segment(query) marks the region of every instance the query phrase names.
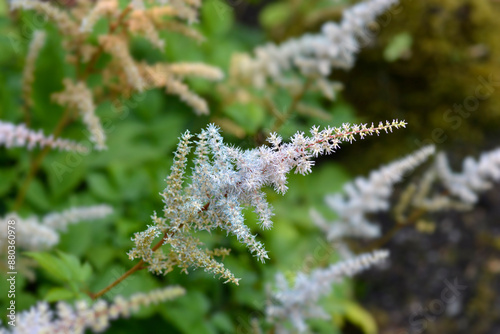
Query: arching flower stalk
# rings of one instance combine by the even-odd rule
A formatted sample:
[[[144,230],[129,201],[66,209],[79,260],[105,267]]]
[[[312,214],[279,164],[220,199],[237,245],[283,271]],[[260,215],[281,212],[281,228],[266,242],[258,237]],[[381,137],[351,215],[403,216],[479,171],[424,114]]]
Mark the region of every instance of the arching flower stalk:
[[[201,243],[194,233],[201,230],[209,231],[220,229],[234,236],[242,243],[262,262],[269,258],[264,246],[255,236],[244,222],[243,207],[252,207],[258,216],[260,225],[264,230],[272,227],[272,210],[261,187],[272,186],[279,193],[284,194],[287,189],[287,174],[292,171],[305,175],[311,172],[315,157],[332,153],[339,148],[342,142],[351,142],[355,139],[405,126],[406,122],[397,120],[373,126],[344,124],[340,127],[329,127],[321,131],[316,127],[311,128],[311,137],[299,132],[294,135],[289,143],[284,143],[277,134],[271,134],[268,140],[270,146],[264,145],[254,149],[244,150],[225,144],[216,126],[211,125],[197,136],[192,172],[187,183],[185,174],[193,136],[188,131],[181,137],[170,174],[166,180],[167,186],[162,195],[164,204],[163,217],[153,216],[154,225],[149,226],[145,231],[136,233],[133,239],[135,246],[128,254],[130,259],[139,259],[143,262],[149,264],[148,269],[155,273],[168,273],[177,265],[187,272],[188,267],[200,267],[219,276],[229,282],[238,283],[238,279],[221,263],[215,260],[213,256],[229,254],[227,249],[208,250],[201,247]],[[151,243],[159,237],[163,238],[151,249]],[[161,247],[164,243],[170,246],[166,253]]]

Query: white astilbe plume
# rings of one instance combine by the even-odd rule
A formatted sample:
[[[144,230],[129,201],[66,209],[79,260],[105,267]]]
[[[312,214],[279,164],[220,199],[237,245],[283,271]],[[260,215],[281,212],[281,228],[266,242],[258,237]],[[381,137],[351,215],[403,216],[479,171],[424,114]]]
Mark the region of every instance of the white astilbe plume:
[[[82,32],[90,33],[93,29],[96,22],[102,17],[108,15],[112,15],[118,11],[118,0],[99,0],[92,8],[88,14],[82,19],[79,30]]]
[[[492,181],[496,181],[500,180],[500,148],[482,154],[477,162],[473,157],[467,157],[463,162],[463,171],[460,173],[453,173],[449,166],[446,156],[442,153],[437,156],[436,163],[436,169],[439,177],[451,194],[456,196],[462,201],[467,204],[475,204],[478,199],[477,193],[488,189],[492,187]]]
[[[111,304],[101,299],[90,305],[85,301],[77,301],[75,308],[64,302],[59,302],[56,307],[55,311],[52,311],[47,302],[40,302],[28,310],[20,313],[17,316],[16,326],[8,330],[0,328],[0,333],[4,334],[30,334],[34,333],[67,334],[76,334],[85,333],[88,328],[93,332],[98,333],[104,332],[109,326],[110,320],[115,320],[121,317],[129,317],[131,313],[137,312],[140,308],[177,298],[185,294],[185,290],[181,287],[175,286],[154,290],[148,293],[138,293],[133,295],[127,299],[121,296],[117,296]]]
[[[103,218],[113,213],[113,208],[108,205],[98,205],[83,207],[73,207],[64,211],[55,213],[51,213],[44,216],[42,220],[42,224],[51,228],[62,231],[65,231],[67,226],[81,221],[86,221],[98,219]]]
[[[343,18],[340,23],[328,22],[323,25],[319,34],[306,34],[298,38],[290,39],[279,45],[269,43],[254,50],[255,57],[239,55],[232,70],[235,75],[244,79],[250,79],[253,85],[263,89],[268,79],[278,84],[291,81],[285,74],[296,68],[303,75],[307,77],[329,77],[333,68],[349,69],[354,65],[355,57],[364,41],[365,44],[370,34],[365,27],[374,21],[376,17],[398,2],[398,0],[368,0],[345,10],[343,14]]]
[[[328,223],[316,210],[312,209],[311,214],[313,220],[327,235],[327,239],[331,241],[336,240],[345,236],[372,238],[380,235],[380,231],[379,226],[372,223],[367,219],[366,214],[388,210],[390,206],[389,198],[392,193],[392,188],[394,184],[400,181],[406,173],[411,171],[427,160],[435,151],[435,146],[427,146],[401,159],[384,166],[377,170],[371,172],[369,178],[357,177],[354,181],[344,185],[344,191],[345,195],[338,193],[326,196],[325,200],[327,204],[338,216],[337,220]]]
[[[66,61],[77,69],[77,73],[85,65],[85,77],[97,70],[96,66],[104,52],[112,57],[101,70],[103,82],[92,90],[85,86],[86,82],[76,82],[70,86],[66,80],[64,92],[54,95],[60,99],[59,103],[79,110],[90,133],[91,140],[99,150],[105,148],[105,135],[95,110],[93,94],[101,90],[106,91],[112,96],[116,94],[128,96],[134,92],[139,92],[160,86],[164,87],[167,93],[177,95],[199,114],[209,114],[209,106],[202,96],[197,95],[184,81],[185,76],[196,76],[212,80],[220,80],[223,76],[221,70],[204,64],[194,63],[170,63],[162,62],[152,65],[139,61],[131,54],[130,45],[132,35],[142,36],[160,51],[164,51],[168,38],[161,33],[166,31],[180,34],[199,41],[204,40],[199,31],[191,24],[197,22],[201,6],[201,0],[181,0],[147,1],[136,0],[126,3],[115,0],[102,0],[94,2],[78,1],[72,6],[63,6],[54,2],[37,0],[11,0],[10,5],[11,9],[33,10],[53,21],[57,26],[63,38],[62,45],[66,52]],[[36,52],[42,45],[40,35],[35,33],[27,64],[23,87],[25,96],[29,106],[29,96],[33,79],[32,71]],[[98,45],[92,42],[96,37],[89,38],[90,33],[98,33],[94,30],[96,23],[101,20],[108,24],[107,33],[99,33],[97,37]],[[163,73],[151,74],[159,70]],[[163,79],[156,80],[157,76]]]
[[[58,138],[54,139],[53,135],[45,136],[41,130],[35,131],[28,128],[23,124],[17,125],[8,122],[0,121],[0,145],[10,148],[15,147],[26,147],[29,151],[38,145],[41,148],[48,147],[65,151],[75,151],[83,153],[87,153],[88,151],[87,147],[70,140]]]
[[[45,43],[46,37],[45,31],[39,30],[35,30],[31,41],[29,47],[28,53],[26,59],[25,65],[23,69],[23,80],[22,84],[23,90],[23,95],[25,102],[28,107],[33,107],[33,102],[31,98],[32,87],[35,77],[34,78],[35,67],[36,61],[41,50]]]
[[[148,78],[148,88],[157,87],[164,87],[167,93],[176,95],[187,104],[192,107],[197,114],[208,114],[209,110],[207,102],[200,96],[189,89],[188,85],[183,82],[187,77],[197,77],[215,81],[223,78],[224,74],[220,69],[203,63],[181,63],[171,64],[157,64],[153,65],[141,64],[139,70],[142,76]]]
[[[75,83],[70,79],[67,78],[63,80],[64,90],[52,95],[53,100],[59,104],[79,111],[81,115],[83,123],[85,124],[90,134],[90,141],[94,143],[97,150],[102,150],[106,149],[106,143],[105,145],[106,136],[101,124],[99,117],[94,113],[96,108],[93,101],[92,93],[83,81]]]
[[[275,325],[276,333],[289,333],[286,326],[286,322],[290,322],[296,331],[303,334],[308,328],[306,319],[315,318],[329,319],[328,315],[318,303],[321,297],[328,295],[331,291],[332,285],[339,282],[345,277],[350,277],[370,267],[383,261],[389,256],[389,252],[384,250],[379,250],[371,253],[367,253],[332,265],[326,268],[315,269],[309,274],[299,272],[292,287],[282,273],[276,274],[276,290],[272,292],[269,304],[266,309],[266,315],[269,322]]]
[[[15,221],[16,241],[16,245],[25,250],[37,251],[50,248],[59,243],[59,231],[65,231],[68,225],[84,221],[100,219],[110,215],[113,211],[111,207],[107,205],[95,205],[97,206],[79,207],[75,207],[56,213],[51,213],[40,219],[34,215],[26,218],[19,217],[18,213],[11,213],[2,218],[0,222],[4,231],[8,231],[6,225],[11,218]],[[0,234],[0,253],[3,252],[7,242],[7,234]]]
[[[295,173],[309,174],[314,163],[313,158],[334,152],[342,142],[352,142],[356,136],[362,137],[405,126],[406,122],[392,121],[373,126],[345,124],[338,128],[329,127],[321,131],[316,127],[312,128],[310,137],[300,132],[296,133],[289,143],[283,143],[278,135],[272,133],[268,140],[271,145],[249,150],[242,150],[224,143],[217,127],[211,125],[197,136],[194,164],[188,185],[184,187],[185,173],[192,135],[188,131],[183,135],[177,150],[171,172],[167,179],[167,187],[162,195],[164,204],[164,217],[153,216],[154,225],[134,236],[135,247],[128,254],[130,259],[138,258],[150,264],[149,270],[159,273],[171,271],[172,260],[166,258],[161,250],[151,249],[151,241],[156,237],[163,235],[165,243],[171,244],[171,250],[191,266],[204,268],[232,282],[237,282],[233,275],[215,262],[211,256],[197,247],[200,241],[189,236],[193,231],[221,229],[234,236],[242,243],[262,262],[268,258],[267,252],[262,244],[244,223],[243,207],[253,207],[258,216],[261,227],[265,229],[272,227],[272,210],[261,187],[273,186],[278,193],[286,193],[287,174],[295,168]]]
[[[60,32],[64,34],[76,36],[78,33],[78,25],[73,21],[68,13],[58,7],[47,1],[31,0],[11,0],[10,3],[10,10],[23,9],[29,9],[34,10],[44,15],[48,18],[55,23]]]

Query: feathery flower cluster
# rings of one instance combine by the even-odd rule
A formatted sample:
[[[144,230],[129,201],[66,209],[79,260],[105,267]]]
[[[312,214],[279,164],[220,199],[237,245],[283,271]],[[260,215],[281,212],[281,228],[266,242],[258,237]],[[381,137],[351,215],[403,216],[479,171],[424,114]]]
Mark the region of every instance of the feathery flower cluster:
[[[78,31],[78,27],[76,23],[72,20],[69,14],[63,10],[53,5],[49,2],[36,0],[11,0],[10,3],[10,10],[23,9],[34,10],[42,14],[46,15],[47,18],[56,24],[59,31],[65,35],[76,36]]]
[[[354,181],[344,185],[344,190],[346,197],[339,193],[326,196],[325,200],[328,206],[338,215],[338,219],[333,222],[328,222],[316,211],[312,208],[311,215],[313,220],[327,235],[327,239],[331,241],[347,236],[370,238],[376,237],[380,235],[380,231],[379,226],[372,223],[366,217],[367,214],[386,210],[390,207],[389,198],[392,193],[392,186],[401,180],[405,174],[413,170],[428,159],[435,151],[435,146],[427,146],[401,159],[384,166],[377,170],[371,172],[369,178],[357,177]]]
[[[65,89],[61,92],[53,94],[52,97],[54,101],[61,105],[76,109],[80,112],[83,121],[90,133],[90,140],[94,143],[97,150],[101,150],[106,149],[105,141],[106,137],[99,118],[95,115],[95,106],[93,102],[92,93],[83,82],[73,83],[72,80],[67,78],[63,82]]]
[[[238,241],[246,245],[257,258],[262,262],[269,257],[263,245],[244,223],[243,206],[253,207],[258,216],[261,227],[267,229],[272,227],[272,211],[261,188],[265,186],[273,186],[278,193],[286,193],[287,174],[295,168],[295,173],[308,174],[314,164],[312,158],[334,152],[342,142],[352,142],[356,136],[363,138],[368,135],[377,134],[407,125],[404,121],[394,121],[374,126],[345,124],[338,128],[329,127],[321,131],[316,127],[311,128],[311,138],[299,132],[293,136],[290,143],[282,143],[282,139],[274,133],[268,139],[271,145],[249,150],[244,150],[224,144],[218,128],[212,125],[198,135],[195,157],[189,184],[184,187],[185,173],[192,135],[187,131],[181,138],[163,196],[164,208],[164,217],[153,216],[154,225],[143,232],[136,233],[133,239],[135,246],[128,254],[130,259],[138,258],[150,264],[149,270],[158,273],[167,272],[172,269],[172,264],[180,262],[193,267],[201,267],[232,282],[237,283],[237,279],[221,264],[215,261],[210,253],[198,247],[201,243],[191,235],[194,231],[221,229],[237,237]],[[151,249],[151,242],[158,237],[162,237],[164,243],[170,244],[171,254],[165,255],[160,248]]]
[[[38,333],[65,334],[70,333],[74,334],[85,333],[87,328],[96,333],[104,332],[108,328],[110,320],[114,320],[123,317],[127,317],[132,313],[137,312],[140,308],[166,301],[172,300],[185,294],[185,290],[177,286],[174,286],[152,291],[146,294],[142,293],[136,294],[127,299],[120,296],[115,297],[113,303],[109,304],[102,299],[90,305],[85,301],[79,301],[74,308],[64,302],[57,303],[56,312],[52,311],[46,302],[40,302],[27,311],[22,312],[18,314],[16,326],[9,330],[0,328],[0,334],[23,334]]]
[[[38,145],[41,148],[48,147],[65,151],[75,151],[83,153],[88,152],[88,148],[73,141],[59,138],[54,138],[53,135],[45,136],[41,130],[35,131],[27,128],[24,124],[16,125],[8,122],[0,121],[0,144],[8,148],[17,147],[26,147],[30,150]]]
[[[14,0],[9,3],[12,10],[20,9],[33,10],[44,15],[56,25],[63,38],[63,46],[67,53],[66,61],[77,69],[78,79],[74,84],[67,78],[64,82],[65,90],[54,95],[57,102],[68,107],[78,109],[82,116],[83,122],[90,131],[92,141],[98,151],[105,148],[105,135],[99,120],[95,113],[94,95],[101,90],[108,92],[107,96],[127,96],[150,88],[163,87],[167,93],[176,95],[194,109],[197,114],[209,114],[209,109],[205,100],[190,89],[184,82],[185,76],[195,76],[211,80],[220,80],[224,76],[218,68],[196,63],[166,64],[161,63],[151,64],[136,61],[129,51],[129,41],[132,35],[139,35],[150,41],[152,45],[163,51],[166,42],[160,35],[159,30],[167,30],[180,33],[200,41],[202,36],[190,25],[198,20],[198,15],[201,4],[201,0],[178,0],[165,2],[149,1],[133,1],[127,4],[114,0],[99,1],[93,5],[85,1],[78,1],[72,6],[59,6],[53,2],[37,0]],[[23,90],[29,107],[34,68],[36,56],[43,43],[43,33],[36,32],[28,54],[23,83]],[[97,70],[96,65],[102,58],[103,52],[112,56],[101,70],[103,82],[95,91],[86,86],[86,78]],[[94,32],[95,25],[100,19],[109,21],[109,30],[104,34],[98,35],[95,43],[96,38],[89,38]],[[154,80],[160,76],[164,77],[160,80]],[[154,72],[161,68],[161,73]]]
[[[33,32],[33,36],[29,46],[28,54],[27,55],[25,65],[23,71],[23,81],[22,85],[23,91],[23,95],[26,103],[28,107],[33,107],[33,102],[31,97],[32,87],[34,80],[35,64],[41,49],[45,43],[46,37],[46,33],[41,30],[37,30]]]
[[[138,66],[141,76],[149,79],[147,83],[147,88],[165,88],[166,92],[177,95],[198,114],[209,114],[209,109],[205,100],[190,90],[188,86],[182,82],[186,77],[193,76],[215,81],[223,78],[223,73],[220,69],[201,63],[178,63],[169,65],[165,64],[157,64],[153,65],[141,64]]]
[[[271,302],[266,309],[266,313],[268,321],[274,324],[276,329],[276,333],[286,333],[290,332],[286,328],[286,323],[288,320],[299,334],[305,332],[308,327],[305,320],[312,318],[330,319],[328,315],[318,304],[319,299],[324,296],[330,293],[332,284],[337,283],[344,277],[350,277],[370,267],[383,261],[389,256],[389,252],[384,250],[379,250],[372,253],[367,253],[332,265],[326,268],[315,269],[309,274],[299,272],[296,277],[293,287],[291,287],[282,273],[279,273],[276,277],[276,289],[271,296]]]
[[[307,34],[295,39],[290,39],[279,45],[269,43],[254,50],[255,57],[253,58],[248,55],[239,55],[233,63],[232,73],[243,80],[251,82],[255,87],[264,88],[268,79],[279,85],[289,86],[291,78],[285,74],[296,67],[303,76],[312,77],[316,80],[330,76],[332,68],[349,69],[353,66],[356,54],[361,46],[360,39],[368,39],[369,34],[365,27],[374,21],[376,17],[398,2],[398,0],[368,0],[345,10],[343,14],[343,18],[340,23],[328,22],[323,25],[320,34]],[[323,84],[328,83],[322,79]]]
[[[496,181],[500,180],[500,149],[496,149],[482,154],[477,162],[471,157],[467,157],[463,162],[463,173],[453,173],[449,166],[446,156],[442,153],[437,155],[436,164],[436,168],[438,176],[448,190],[466,204],[474,204],[478,201],[477,193],[488,189],[492,187],[491,181]]]
[[[49,248],[55,245],[59,242],[59,235],[58,231],[65,231],[67,226],[82,221],[88,221],[103,218],[109,215],[113,212],[112,208],[106,205],[97,205],[86,207],[74,207],[58,213],[51,213],[45,216],[40,220],[34,216],[23,218],[19,217],[16,213],[11,213],[2,218],[0,223],[6,231],[6,226],[9,219],[14,219],[16,222],[16,242],[19,247],[28,250],[40,250]],[[7,243],[7,235],[2,234],[0,237],[0,253],[2,253]]]

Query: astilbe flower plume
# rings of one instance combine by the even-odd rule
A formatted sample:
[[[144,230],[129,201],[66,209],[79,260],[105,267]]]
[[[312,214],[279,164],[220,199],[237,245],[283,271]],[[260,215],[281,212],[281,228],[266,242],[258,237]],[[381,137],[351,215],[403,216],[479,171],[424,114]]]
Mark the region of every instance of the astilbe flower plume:
[[[372,35],[367,28],[377,17],[399,1],[397,0],[366,0],[346,9],[343,13],[343,18],[341,22],[326,22],[322,27],[320,32],[316,34],[305,34],[299,37],[290,39],[278,45],[270,43],[257,47],[254,51],[253,57],[246,54],[237,56],[232,63],[232,74],[244,81],[249,81],[256,87],[263,88],[268,81],[278,85],[289,86],[297,82],[293,75],[296,70],[304,77],[313,77],[317,85],[326,92],[325,96],[332,97],[325,87],[332,87],[332,83],[327,80],[333,69],[342,69],[347,70],[353,67],[356,56],[362,46],[371,40]]]
[[[148,293],[138,293],[133,295],[127,299],[121,296],[115,297],[113,303],[110,304],[103,300],[98,300],[92,306],[83,300],[78,301],[74,307],[64,302],[59,302],[55,311],[52,311],[46,302],[39,302],[29,310],[18,313],[16,326],[9,330],[0,328],[0,334],[25,334],[38,333],[57,334],[55,333],[66,334],[70,333],[74,334],[85,333],[87,328],[96,333],[104,332],[108,328],[110,320],[114,320],[123,317],[128,317],[131,313],[135,313],[142,307],[174,299],[184,295],[185,291],[183,288],[176,286],[171,286],[166,288],[154,290]]]
[[[61,37],[62,46],[65,51],[65,62],[74,69],[74,75],[63,80],[64,89],[52,95],[55,102],[65,107],[67,113],[79,111],[83,123],[88,130],[90,140],[98,151],[106,149],[106,135],[97,110],[107,97],[129,97],[133,94],[148,89],[160,88],[169,94],[176,95],[198,114],[209,114],[209,107],[207,101],[190,88],[186,81],[187,77],[197,77],[213,81],[221,80],[224,76],[221,69],[202,63],[180,62],[182,63],[161,62],[149,63],[135,59],[131,51],[132,36],[141,36],[150,42],[152,46],[163,52],[168,41],[164,31],[178,33],[199,41],[203,39],[193,24],[198,21],[201,0],[151,1],[131,1],[105,0],[94,2],[90,1],[76,1],[70,6],[51,1],[33,0],[13,0],[8,2],[11,10],[32,10],[54,23]],[[45,32],[35,31],[28,51],[23,79],[23,92],[26,108],[32,107],[33,84],[36,61],[45,40]],[[96,74],[102,75],[99,86],[91,85],[89,77]],[[98,22],[107,24],[107,29],[99,32]],[[117,111],[123,110],[116,105],[120,99],[113,99]]]
[[[254,149],[244,150],[225,144],[216,126],[210,125],[197,136],[195,156],[189,182],[185,185],[187,161],[193,136],[188,131],[181,137],[170,174],[166,179],[167,187],[162,195],[164,204],[163,217],[153,216],[154,225],[149,226],[144,232],[136,233],[133,239],[135,246],[128,254],[130,259],[138,258],[149,264],[149,270],[156,273],[167,273],[177,265],[186,270],[189,266],[203,268],[231,282],[237,283],[238,279],[220,263],[214,260],[214,255],[226,254],[227,250],[222,249],[215,252],[198,247],[202,244],[192,233],[198,231],[220,229],[235,236],[262,262],[269,257],[263,245],[244,222],[243,207],[252,207],[258,216],[260,225],[264,230],[272,227],[272,210],[261,187],[272,186],[279,193],[284,194],[287,189],[287,174],[295,169],[295,173],[309,174],[314,163],[313,158],[334,152],[342,142],[352,142],[357,135],[359,138],[405,126],[405,121],[395,121],[375,126],[344,124],[340,127],[329,127],[321,131],[316,127],[311,128],[311,137],[299,132],[294,135],[289,143],[284,143],[278,135],[273,132],[268,139],[270,146],[264,145]],[[170,251],[166,255],[161,248],[161,244],[170,244]],[[158,237],[163,238],[152,250],[151,243]]]
[[[378,250],[371,253],[362,254],[351,259],[345,260],[325,268],[318,268],[307,274],[300,271],[295,278],[295,282],[292,286],[281,272],[276,275],[276,290],[271,293],[270,303],[267,305],[266,312],[267,318],[269,322],[275,325],[276,333],[290,333],[286,327],[286,321],[290,321],[295,330],[301,333],[306,331],[308,327],[306,323],[306,319],[315,318],[329,319],[329,316],[318,303],[321,297],[329,294],[333,284],[337,283],[346,277],[350,277],[370,267],[383,261],[389,256],[389,252],[385,250]]]
[[[0,227],[6,232],[8,220],[12,219],[16,221],[16,245],[24,250],[29,250],[34,251],[47,249],[58,244],[60,239],[59,235],[61,231],[65,231],[69,225],[84,221],[90,221],[100,219],[112,214],[113,210],[109,205],[96,205],[92,206],[73,207],[60,212],[51,212],[40,219],[36,216],[21,217],[16,213],[9,213],[0,219]],[[0,237],[0,254],[3,252],[7,244],[7,235],[3,233]]]
[[[82,153],[88,153],[88,148],[73,141],[60,138],[56,138],[52,135],[47,136],[43,134],[42,130],[36,131],[28,128],[23,124],[16,125],[8,122],[0,121],[0,146],[4,146],[8,148],[17,147],[25,147],[30,150],[37,146],[41,148],[49,147],[53,149],[57,149],[67,151],[76,151]]]
[[[358,177],[352,182],[347,183],[344,187],[344,193],[338,193],[327,195],[325,199],[326,204],[339,216],[335,221],[329,222],[318,212],[312,208],[311,213],[312,220],[326,233],[328,241],[334,241],[346,236],[368,238],[378,237],[380,234],[380,227],[369,221],[367,215],[372,213],[385,211],[390,208],[390,197],[393,192],[393,185],[402,180],[405,174],[413,170],[426,161],[435,151],[435,147],[431,145],[423,148],[389,164],[383,166],[376,170],[372,171],[368,178]]]
[[[436,170],[440,179],[451,194],[455,196],[463,202],[467,204],[475,204],[478,200],[477,193],[488,189],[492,187],[492,181],[496,181],[500,180],[500,148],[488,152],[482,153],[480,158],[476,161],[473,157],[468,157],[463,160],[463,171],[460,173],[454,173],[451,169],[444,153],[437,155],[436,164]]]

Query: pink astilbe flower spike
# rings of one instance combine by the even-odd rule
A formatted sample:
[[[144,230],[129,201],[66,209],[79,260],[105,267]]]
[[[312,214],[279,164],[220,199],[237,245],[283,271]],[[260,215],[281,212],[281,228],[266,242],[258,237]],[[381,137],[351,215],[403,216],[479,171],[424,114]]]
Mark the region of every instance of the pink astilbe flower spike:
[[[372,34],[366,27],[375,20],[377,16],[388,10],[393,5],[399,0],[366,0],[344,10],[342,21],[338,23],[334,22],[328,22],[323,25],[320,32],[316,34],[305,34],[299,37],[290,39],[278,45],[270,43],[257,47],[254,51],[253,56],[247,55],[238,55],[233,59],[231,72],[237,77],[249,82],[256,87],[263,89],[268,82],[283,86],[289,86],[295,80],[288,75],[295,71],[306,77],[312,78],[323,85],[332,85],[327,79],[333,69],[342,69],[347,70],[353,67],[357,54],[363,45],[371,40]]]
[[[29,250],[34,251],[48,249],[58,244],[60,239],[59,235],[61,231],[65,231],[69,225],[84,221],[89,221],[103,218],[111,214],[113,210],[109,205],[95,205],[89,206],[73,207],[60,212],[51,212],[40,219],[35,216],[21,217],[16,213],[10,213],[0,218],[0,228],[7,229],[8,220],[13,219],[16,223],[16,245],[24,250]],[[0,254],[4,251],[7,242],[7,234],[0,234]]]
[[[321,297],[328,295],[331,291],[333,284],[338,283],[345,277],[350,277],[366,269],[383,261],[389,256],[389,252],[384,250],[380,250],[370,253],[366,253],[344,261],[328,266],[330,267],[316,269],[308,274],[300,272],[296,276],[294,285],[289,284],[282,273],[276,274],[276,288],[271,294],[271,299],[266,309],[267,320],[275,325],[276,333],[290,333],[286,326],[288,320],[297,332],[301,333],[306,332],[308,328],[306,320],[313,318],[329,319],[329,316],[318,303]]]
[[[47,147],[67,151],[75,151],[83,153],[88,152],[88,148],[73,141],[59,138],[55,138],[51,135],[45,136],[41,130],[35,131],[28,128],[23,124],[17,125],[8,122],[0,121],[0,145],[10,148],[15,147],[25,147],[30,150],[37,146],[41,148]]]
[[[492,181],[500,181],[500,148],[488,152],[482,153],[478,161],[469,156],[463,162],[463,171],[460,173],[454,173],[449,166],[448,161],[444,153],[438,154],[436,161],[436,171],[439,177],[451,194],[459,198],[463,203],[470,204],[475,204],[478,199],[477,193],[484,191],[492,187]]]
[[[19,313],[17,316],[16,326],[9,330],[0,328],[0,334],[24,334],[39,333],[62,334],[84,334],[88,328],[95,333],[101,333],[108,329],[110,321],[123,317],[129,317],[131,313],[137,312],[140,308],[166,301],[172,300],[185,294],[185,290],[177,286],[173,286],[165,288],[154,290],[148,293],[138,293],[126,298],[119,296],[115,297],[111,304],[101,299],[96,301],[93,305],[89,305],[87,301],[82,300],[77,302],[75,308],[64,302],[59,302],[56,307],[56,310],[52,311],[46,302],[40,302],[28,310]]]
[[[185,173],[192,135],[187,131],[181,138],[170,174],[167,178],[167,186],[162,195],[164,203],[164,217],[153,216],[154,225],[142,232],[136,233],[133,239],[135,246],[128,254],[130,259],[139,258],[150,264],[149,270],[156,273],[170,272],[175,264],[186,270],[186,265],[203,268],[231,282],[237,283],[237,279],[204,249],[199,248],[201,242],[190,235],[195,231],[220,229],[232,235],[263,263],[269,256],[263,245],[244,222],[243,207],[252,207],[258,216],[261,227],[267,229],[272,227],[272,210],[261,187],[272,186],[279,193],[286,193],[287,174],[293,171],[304,175],[310,173],[314,163],[313,158],[334,152],[342,142],[351,142],[355,139],[405,126],[405,122],[396,120],[374,126],[344,124],[340,127],[329,127],[323,130],[313,126],[310,137],[300,132],[294,135],[289,143],[283,143],[281,138],[276,134],[271,134],[268,140],[272,146],[262,146],[254,149],[244,150],[225,144],[216,125],[210,125],[197,136],[194,164],[188,183]],[[153,253],[151,249],[151,241],[162,234],[165,244],[170,244],[171,253],[167,256],[159,249]]]
[[[390,197],[393,191],[393,185],[402,180],[405,174],[413,170],[423,163],[435,153],[435,146],[427,146],[405,157],[383,166],[376,170],[372,171],[368,177],[358,177],[352,182],[347,183],[344,187],[343,193],[338,193],[327,195],[325,199],[326,204],[336,213],[338,218],[335,221],[329,222],[324,218],[314,209],[311,210],[311,216],[313,220],[323,231],[326,234],[329,241],[334,241],[347,236],[353,237],[370,238],[378,237],[380,234],[380,228],[368,220],[367,215],[371,213],[388,210],[390,206]]]

